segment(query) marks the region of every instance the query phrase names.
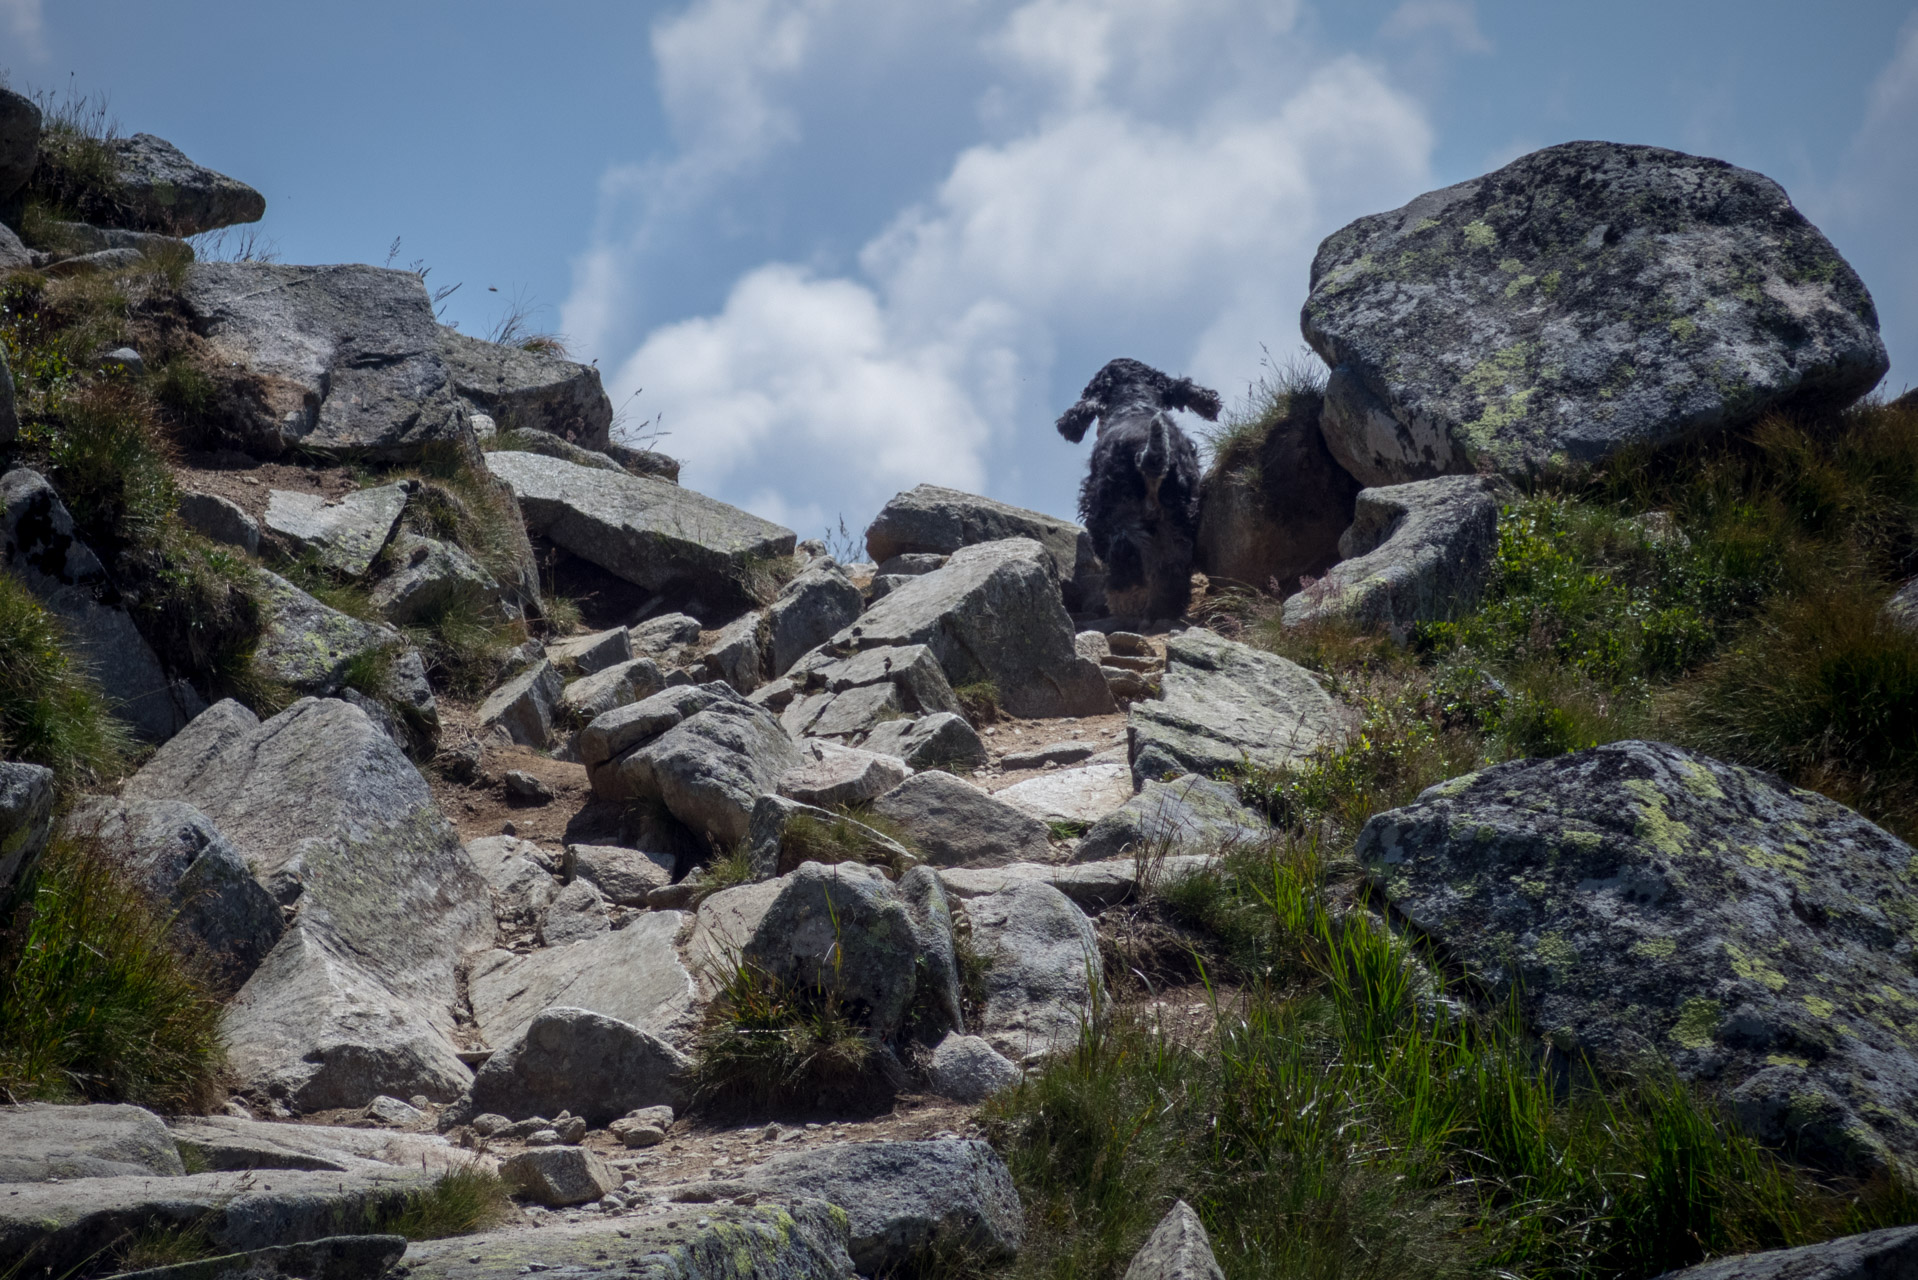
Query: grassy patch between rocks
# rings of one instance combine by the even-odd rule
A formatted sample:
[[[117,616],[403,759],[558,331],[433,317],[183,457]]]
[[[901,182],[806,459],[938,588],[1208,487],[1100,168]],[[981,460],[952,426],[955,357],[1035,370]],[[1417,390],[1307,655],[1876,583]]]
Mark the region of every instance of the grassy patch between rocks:
[[[110,777],[119,772],[132,745],[123,725],[107,713],[100,690],[77,669],[65,650],[65,636],[58,622],[23,585],[9,575],[0,574],[0,752],[5,758],[48,766],[65,782]]]
[[[196,971],[168,945],[166,918],[138,891],[110,854],[83,833],[59,833],[11,905],[0,953],[0,1090],[17,1099],[33,1098],[131,1101],[171,1111],[194,1111],[216,1098],[224,1060],[218,1037],[219,1004]]]
[[[473,1233],[490,1227],[505,1219],[511,1207],[510,1193],[498,1174],[475,1165],[448,1171],[427,1188],[409,1193],[398,1208],[381,1215],[367,1227],[373,1233],[402,1235],[410,1240],[431,1240]]]
[[[893,1059],[873,1038],[850,1003],[825,986],[803,986],[785,982],[742,959],[734,963],[721,990],[710,1005],[695,1044],[693,1081],[698,1104],[718,1111],[755,1113],[820,1104],[858,1105],[891,1092]]]
[[[1829,1186],[1791,1168],[1744,1136],[1710,1103],[1668,1074],[1605,1082],[1519,1030],[1512,1016],[1475,1017],[1447,998],[1442,980],[1364,911],[1328,911],[1328,872],[1311,843],[1292,842],[1234,852],[1219,871],[1167,886],[1163,897],[1179,913],[1218,932],[1220,959],[1246,982],[1238,996],[1215,998],[1216,1029],[1199,1044],[1164,1035],[1135,1010],[1106,1009],[1087,1026],[1079,1044],[987,1107],[989,1131],[1010,1165],[1028,1209],[1028,1245],[1018,1273],[1046,1277],[1117,1277],[1175,1197],[1199,1210],[1227,1275],[1643,1277],[1718,1255],[1804,1243],[1918,1218],[1918,1198],[1896,1185]]]

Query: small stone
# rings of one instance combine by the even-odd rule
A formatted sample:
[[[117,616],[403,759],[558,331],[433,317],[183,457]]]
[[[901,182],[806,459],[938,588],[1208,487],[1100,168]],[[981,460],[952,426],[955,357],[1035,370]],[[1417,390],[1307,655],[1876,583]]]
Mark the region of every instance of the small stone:
[[[365,1108],[363,1113],[367,1118],[383,1124],[398,1126],[406,1126],[424,1122],[426,1116],[419,1109],[390,1096],[381,1095],[374,1098]]]
[[[511,1126],[512,1122],[505,1116],[495,1113],[485,1113],[474,1118],[470,1123],[472,1128],[483,1136],[491,1136]]]
[[[552,801],[556,794],[545,781],[524,770],[507,770],[503,779],[506,792],[509,798],[530,803],[546,803]]]

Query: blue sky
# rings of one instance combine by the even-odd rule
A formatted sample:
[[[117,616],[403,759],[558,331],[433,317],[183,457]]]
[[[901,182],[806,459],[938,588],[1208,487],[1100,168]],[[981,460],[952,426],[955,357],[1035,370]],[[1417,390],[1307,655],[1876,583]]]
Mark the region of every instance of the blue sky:
[[[1294,356],[1311,252],[1338,225],[1555,142],[1586,137],[1659,144],[1727,159],[1777,178],[1858,268],[1877,298],[1898,389],[1918,373],[1918,5],[1618,0],[1601,6],[1456,0],[1315,4],[1283,0],[706,0],[651,4],[329,0],[323,5],[0,0],[0,64],[15,85],[105,94],[123,132],[153,131],[268,195],[262,231],[287,262],[375,261],[427,262],[433,284],[461,282],[444,315],[483,337],[516,298],[600,369],[631,426],[657,417],[688,483],[814,535],[841,516],[857,531],[894,491],[930,480],[1069,515],[1084,456],[1049,425],[1104,359],[1130,354],[1242,397],[1265,355]]]

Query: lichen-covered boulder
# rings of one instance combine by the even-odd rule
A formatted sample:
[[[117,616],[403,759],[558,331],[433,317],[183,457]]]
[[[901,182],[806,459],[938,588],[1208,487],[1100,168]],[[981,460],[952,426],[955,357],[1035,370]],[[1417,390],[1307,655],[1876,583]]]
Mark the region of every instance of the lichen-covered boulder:
[[[1501,765],[1429,788],[1413,805],[1374,816],[1358,839],[1357,854],[1400,918],[1454,956],[1498,999],[1517,987],[1527,1018],[1554,1046],[1614,1070],[1667,1060],[1687,1079],[1712,1083],[1750,1133],[1822,1165],[1849,1172],[1918,1166],[1918,979],[1912,964],[1918,856],[1912,848],[1838,803],[1759,772],[1658,743],[1623,742],[1563,756]]]
[[[1040,542],[1055,567],[1068,609],[1092,608],[1092,596],[1102,591],[1103,576],[1089,535],[1083,527],[1052,516],[936,485],[924,484],[898,494],[888,502],[865,532],[866,548],[881,575],[928,573],[928,568],[898,564],[902,557],[948,555],[963,547],[1012,538],[1028,538]]]
[[[858,618],[864,606],[863,596],[831,558],[821,558],[784,586],[765,614],[767,637],[770,643],[768,675],[781,676],[803,655]]]
[[[1401,209],[1359,219],[1325,239],[1314,261],[1301,327],[1307,340],[1332,368],[1323,415],[1325,441],[1343,466],[1367,485],[1395,484],[1448,472],[1491,470],[1522,476],[1602,459],[1631,444],[1653,446],[1751,421],[1766,410],[1805,401],[1848,402],[1870,389],[1889,367],[1874,305],[1859,276],[1773,181],[1755,172],[1661,148],[1581,140],[1533,152],[1488,175],[1420,196]]]
[[[548,433],[588,450],[604,450],[608,444],[614,413],[597,368],[539,350],[486,341],[443,327],[441,355],[452,374],[458,394],[476,410],[491,417],[500,431],[538,431]]]
[[[271,490],[264,521],[266,529],[282,541],[293,555],[310,555],[323,567],[351,578],[363,577],[393,537],[417,482],[403,481],[393,484],[356,490],[335,501],[328,501],[322,494],[298,491]]]
[[[1192,772],[1209,777],[1249,765],[1275,769],[1340,739],[1344,730],[1332,700],[1305,669],[1282,657],[1194,628],[1168,640],[1160,697],[1133,703],[1127,726],[1134,781]]]
[[[244,183],[193,162],[171,143],[153,135],[142,133],[109,141],[118,169],[112,191],[100,193],[97,209],[82,208],[83,215],[107,225],[187,237],[226,226],[258,221],[265,213],[264,195]]]
[[[1495,568],[1501,500],[1509,488],[1495,477],[1448,476],[1360,491],[1353,523],[1340,537],[1341,559],[1322,578],[1286,601],[1283,621],[1286,627],[1333,620],[1383,629],[1404,644],[1418,622],[1451,620],[1474,606]]]

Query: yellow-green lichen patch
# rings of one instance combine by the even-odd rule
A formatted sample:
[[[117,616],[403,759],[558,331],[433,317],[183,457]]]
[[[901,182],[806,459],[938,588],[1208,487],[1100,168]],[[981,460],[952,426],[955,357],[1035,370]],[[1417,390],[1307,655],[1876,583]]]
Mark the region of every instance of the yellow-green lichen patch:
[[[1835,1010],[1833,1002],[1822,997],[1814,995],[1807,995],[1802,998],[1803,1006],[1815,1016],[1821,1019],[1827,1019],[1831,1017]]]
[[[1473,784],[1479,776],[1478,772],[1471,772],[1435,785],[1426,793],[1429,798],[1452,798],[1461,794]]]
[[[1569,829],[1562,832],[1560,839],[1560,847],[1571,853],[1588,854],[1598,849],[1603,841],[1603,837],[1599,832],[1587,830]]]
[[[1548,967],[1561,970],[1572,968],[1578,963],[1579,954],[1575,946],[1560,932],[1554,931],[1542,935],[1533,949],[1535,959]]]
[[[1681,857],[1687,852],[1687,842],[1693,835],[1692,828],[1669,815],[1664,796],[1652,782],[1644,779],[1631,779],[1624,782],[1624,788],[1640,802],[1633,834],[1669,857]]]
[[[1713,800],[1725,800],[1725,794],[1716,781],[1710,769],[1692,760],[1681,760],[1679,764],[1679,771],[1687,790],[1702,798]]]
[[[1809,1063],[1808,1059],[1782,1054],[1769,1054],[1766,1059],[1768,1065],[1779,1066],[1790,1066],[1802,1069],[1808,1067]]]
[[[1481,249],[1489,249],[1496,245],[1498,237],[1493,228],[1482,220],[1476,220],[1463,227],[1463,238],[1470,247]]]
[[[1536,277],[1528,274],[1521,274],[1508,283],[1504,291],[1504,297],[1513,298],[1536,282]]]
[[[1697,334],[1697,324],[1689,318],[1680,316],[1670,321],[1668,328],[1673,337],[1680,341],[1688,341]]]
[[[1723,945],[1727,958],[1734,972],[1741,978],[1759,983],[1774,992],[1782,990],[1787,984],[1785,976],[1762,959],[1751,955],[1727,940]]]
[[[1676,941],[1670,938],[1642,939],[1629,949],[1632,955],[1651,960],[1663,960],[1672,956],[1676,950]]]
[[[1413,226],[1408,234],[1417,234],[1431,229],[1440,225],[1438,220],[1427,216]]]
[[[1556,294],[1562,282],[1562,274],[1560,270],[1554,269],[1541,276],[1539,282],[1541,287],[1548,297]]]
[[[1681,1006],[1678,1018],[1669,1034],[1671,1039],[1682,1047],[1695,1050],[1709,1048],[1713,1042],[1713,1034],[1720,1020],[1721,1008],[1718,1002],[1702,997],[1694,997]]]
[[[1498,265],[1499,270],[1508,274],[1517,275],[1523,271],[1524,263],[1515,257],[1509,257],[1500,261]]]

